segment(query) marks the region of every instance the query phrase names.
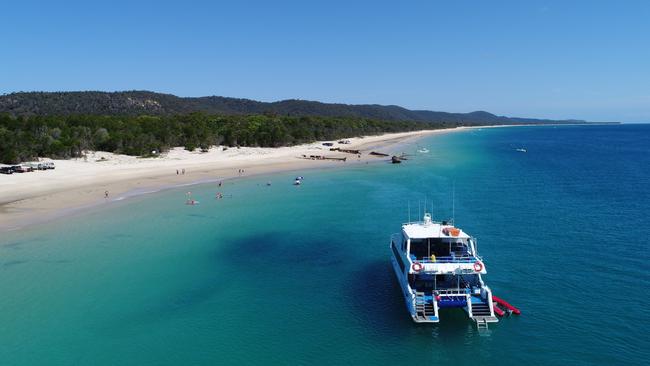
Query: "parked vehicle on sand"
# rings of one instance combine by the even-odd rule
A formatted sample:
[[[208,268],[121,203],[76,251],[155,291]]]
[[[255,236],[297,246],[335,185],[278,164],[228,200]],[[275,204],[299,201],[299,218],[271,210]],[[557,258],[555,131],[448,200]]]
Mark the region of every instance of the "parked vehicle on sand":
[[[32,172],[33,170],[34,169],[29,166],[23,165],[16,165],[11,167],[15,173],[21,173]]]

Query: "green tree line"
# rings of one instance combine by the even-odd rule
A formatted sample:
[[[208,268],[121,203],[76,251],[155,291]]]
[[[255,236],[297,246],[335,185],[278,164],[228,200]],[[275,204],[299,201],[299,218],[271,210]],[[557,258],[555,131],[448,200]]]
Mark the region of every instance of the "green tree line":
[[[213,145],[270,147],[287,146],[321,140],[330,140],[355,136],[429,129],[453,127],[453,123],[399,122],[347,117],[303,117],[264,115],[228,116],[193,113],[184,115],[166,116],[107,116],[85,115],[59,116],[20,116],[0,115],[0,163],[11,164],[32,160],[38,157],[65,158],[79,157],[87,150],[98,150],[137,156],[148,156],[152,151],[163,152],[173,147],[182,146],[189,150],[206,149]]]

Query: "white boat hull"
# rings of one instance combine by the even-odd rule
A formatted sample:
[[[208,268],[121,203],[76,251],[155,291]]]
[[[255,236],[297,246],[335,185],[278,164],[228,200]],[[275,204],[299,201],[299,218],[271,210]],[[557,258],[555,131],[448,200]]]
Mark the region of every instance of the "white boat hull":
[[[417,316],[414,301],[414,295],[412,294],[407,282],[402,273],[400,268],[394,255],[391,255],[391,263],[393,268],[405,302],[408,311],[411,316],[412,320],[417,323],[438,323],[440,319],[436,316],[431,316],[427,318],[419,317]]]

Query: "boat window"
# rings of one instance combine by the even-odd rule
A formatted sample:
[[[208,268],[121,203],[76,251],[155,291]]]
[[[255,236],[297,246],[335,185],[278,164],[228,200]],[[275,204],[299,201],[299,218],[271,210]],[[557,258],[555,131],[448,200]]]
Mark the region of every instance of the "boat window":
[[[450,256],[451,250],[449,243],[443,243],[442,239],[436,238],[428,238],[426,239],[412,239],[411,241],[410,254],[414,255],[417,258],[428,258],[434,255],[437,257],[443,257]]]
[[[437,257],[445,257],[454,256],[459,257],[469,255],[468,248],[466,244],[462,242],[456,242],[444,241],[440,238],[427,238],[425,239],[411,239],[410,254],[418,259],[428,258],[434,255]]]

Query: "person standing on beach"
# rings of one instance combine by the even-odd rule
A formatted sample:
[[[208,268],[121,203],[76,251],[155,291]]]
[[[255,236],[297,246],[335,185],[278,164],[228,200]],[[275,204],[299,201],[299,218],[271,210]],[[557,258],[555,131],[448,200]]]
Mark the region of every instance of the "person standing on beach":
[[[107,189],[105,192],[105,199],[108,199],[109,195],[109,191]]]
[[[185,170],[183,167],[182,171],[182,175],[185,175]]]
[[[180,170],[176,169],[176,174],[179,175],[179,171]]]

